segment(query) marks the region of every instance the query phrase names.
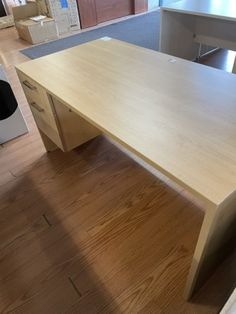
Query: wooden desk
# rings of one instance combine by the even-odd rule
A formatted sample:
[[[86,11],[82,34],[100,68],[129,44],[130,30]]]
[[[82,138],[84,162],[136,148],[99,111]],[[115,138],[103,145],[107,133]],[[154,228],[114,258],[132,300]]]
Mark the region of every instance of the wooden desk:
[[[203,44],[215,47],[223,48],[231,50],[236,50],[236,4],[234,0],[184,0],[165,6],[161,8],[161,24],[159,48],[161,52],[167,53],[176,56],[191,60],[195,59],[198,56],[199,44]]]
[[[226,242],[232,237],[236,224],[236,110],[235,75],[180,59],[174,59],[170,56],[115,40],[100,39],[92,42],[28,62],[17,66],[17,71],[30,104],[47,150],[53,149],[54,142],[64,150],[68,150],[96,136],[101,132],[107,134],[205,202],[205,216],[194,255],[186,287],[186,298],[190,297],[195,289],[200,285],[223,255]]]

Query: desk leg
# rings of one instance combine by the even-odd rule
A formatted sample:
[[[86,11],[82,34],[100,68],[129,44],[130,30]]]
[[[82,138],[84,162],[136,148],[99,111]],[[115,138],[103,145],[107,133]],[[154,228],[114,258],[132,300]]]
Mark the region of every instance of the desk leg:
[[[236,56],[235,59],[233,68],[232,73],[235,73],[236,75]]]
[[[186,285],[185,292],[185,299],[190,299],[192,295],[215,269],[224,258],[230,252],[230,244],[233,238],[236,234],[236,192],[234,192],[218,206],[213,206],[207,209],[196,247]]]
[[[198,44],[194,40],[194,36],[195,20],[194,16],[173,12],[162,10],[161,9],[160,33],[159,50],[164,53],[190,60],[194,60],[198,54]]]
[[[59,148],[47,137],[49,136],[47,136],[42,132],[38,129],[39,132],[44,145],[47,152],[51,152],[57,149]]]

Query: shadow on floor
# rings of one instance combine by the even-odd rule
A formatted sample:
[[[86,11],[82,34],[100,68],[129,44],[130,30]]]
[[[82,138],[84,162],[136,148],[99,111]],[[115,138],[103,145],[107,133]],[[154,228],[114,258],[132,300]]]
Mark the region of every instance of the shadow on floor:
[[[5,313],[131,313],[174,313],[201,313],[217,313],[232,289],[232,283],[235,279],[233,263],[227,265],[226,271],[220,268],[189,304],[184,301],[182,295],[185,282],[203,216],[199,209],[153,176],[103,138],[100,137],[69,153],[57,151],[44,156],[1,190],[0,217],[0,312]]]

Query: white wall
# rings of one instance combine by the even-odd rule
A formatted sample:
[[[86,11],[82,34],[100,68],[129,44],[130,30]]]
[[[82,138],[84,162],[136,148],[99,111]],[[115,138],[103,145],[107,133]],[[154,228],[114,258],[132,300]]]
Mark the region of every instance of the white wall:
[[[162,5],[166,5],[180,0],[159,0],[161,1],[157,0],[148,0],[148,10],[152,10],[158,7],[160,2]]]
[[[159,0],[148,0],[148,10],[152,10],[158,7],[159,5]]]
[[[175,2],[180,1],[178,0],[161,0],[161,4],[164,5],[165,5]]]

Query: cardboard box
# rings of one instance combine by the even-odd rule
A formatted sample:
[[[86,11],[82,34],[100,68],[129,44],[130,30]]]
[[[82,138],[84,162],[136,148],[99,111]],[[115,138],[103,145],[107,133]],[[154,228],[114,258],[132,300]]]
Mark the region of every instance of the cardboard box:
[[[46,15],[52,17],[56,22],[57,27],[59,35],[60,34],[64,34],[74,30],[77,30],[81,28],[78,10],[77,1],[75,0],[36,0],[36,1],[40,14]]]
[[[20,38],[21,38],[33,44],[36,44],[51,40],[58,38],[57,30],[55,21],[51,18],[45,18],[43,21],[39,22],[35,22],[29,19],[17,21],[15,24]]]
[[[20,5],[12,8],[13,12],[14,21],[24,20],[29,18],[35,16],[39,15],[37,6],[35,2],[30,2],[24,5]]]
[[[48,17],[43,20],[39,22],[35,22],[29,18],[31,17],[39,15],[38,8],[35,2],[32,2],[25,5],[18,6],[13,8],[13,14],[17,31],[18,31],[19,37],[33,44],[36,44],[51,40],[58,38],[58,33],[55,21],[54,19]]]
[[[13,17],[12,15],[8,15],[10,16],[0,17],[0,29],[6,28],[9,27],[14,26],[14,22]]]

